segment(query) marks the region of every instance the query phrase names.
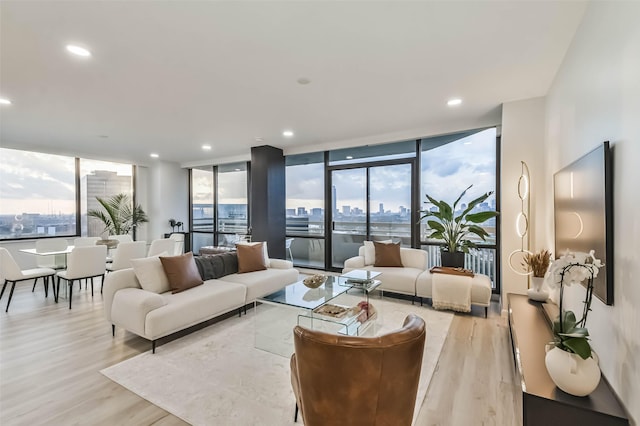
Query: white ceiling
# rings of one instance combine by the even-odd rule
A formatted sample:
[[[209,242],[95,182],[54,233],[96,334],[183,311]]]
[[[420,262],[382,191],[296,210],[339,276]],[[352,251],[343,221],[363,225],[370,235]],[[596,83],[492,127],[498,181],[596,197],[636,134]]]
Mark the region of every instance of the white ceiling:
[[[585,10],[584,1],[361,2],[332,2],[82,1],[1,1],[0,6],[0,97],[10,98],[13,105],[0,105],[0,142],[5,147],[56,152],[98,158],[150,163],[149,152],[157,152],[163,160],[189,164],[218,162],[219,157],[248,156],[250,146],[267,144],[283,148],[287,152],[302,152],[330,146],[377,143],[499,123],[502,102],[546,95]],[[94,53],[90,59],[75,57],[64,51],[68,43],[84,45]],[[450,97],[461,97],[465,102],[455,109],[445,106]],[[282,136],[283,129],[293,129],[295,136],[289,139]],[[199,146],[209,142],[214,150],[205,154]],[[309,78],[312,84],[298,85],[298,78]]]

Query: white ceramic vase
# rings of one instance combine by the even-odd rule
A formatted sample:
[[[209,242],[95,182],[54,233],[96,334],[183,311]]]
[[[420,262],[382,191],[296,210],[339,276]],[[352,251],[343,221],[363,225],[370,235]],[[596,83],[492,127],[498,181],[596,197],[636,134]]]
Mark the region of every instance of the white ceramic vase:
[[[577,396],[584,396],[588,395],[595,390],[599,383],[601,374],[600,370],[596,361],[592,357],[583,360],[579,355],[564,351],[552,345],[551,348],[547,347],[547,351],[545,359],[545,364],[548,372],[551,378],[558,388],[567,393]]]
[[[542,290],[543,286],[544,278],[542,277],[535,277],[531,276],[531,288],[527,292],[529,298],[533,300],[542,302],[546,301],[549,295],[548,292]]]

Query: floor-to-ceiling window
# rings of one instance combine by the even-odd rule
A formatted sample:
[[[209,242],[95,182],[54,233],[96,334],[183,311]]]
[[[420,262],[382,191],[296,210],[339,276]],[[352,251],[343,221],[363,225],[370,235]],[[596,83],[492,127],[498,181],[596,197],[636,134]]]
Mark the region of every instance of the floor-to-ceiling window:
[[[212,166],[206,166],[191,169],[191,213],[192,249],[194,253],[199,253],[202,246],[231,246],[238,240],[247,239],[249,234],[248,205],[248,168],[246,162]]]
[[[472,185],[458,206],[459,212],[466,208],[468,202],[487,192],[494,192],[485,202],[475,207],[473,213],[487,210],[498,211],[498,199],[495,192],[497,188],[497,140],[495,127],[484,130],[422,139],[420,192],[422,209],[434,208],[429,204],[425,204],[427,194],[438,200],[443,200],[452,205],[459,195],[468,187]],[[497,256],[496,248],[498,233],[497,221],[494,217],[481,225],[490,235],[484,242],[478,238],[471,238],[478,246],[478,250],[473,250],[465,256],[465,267],[490,276],[495,288],[497,284]],[[425,221],[420,224],[420,239],[423,249],[428,250],[430,266],[440,265],[440,241],[427,240],[429,229]]]
[[[125,194],[133,198],[134,185],[133,178],[133,166],[129,164],[109,162],[27,151],[0,148],[0,240],[55,237],[88,236],[100,236],[104,230],[103,224],[86,216],[87,209],[100,209],[96,197],[108,197],[121,193]]]
[[[325,219],[324,152],[287,156],[286,161],[286,230],[287,244],[290,251],[286,249],[286,255],[297,265],[324,269],[325,263]]]
[[[329,197],[332,207],[329,218],[331,259],[329,268],[340,270],[346,259],[356,255],[364,240],[387,240],[400,241],[405,247],[412,247],[412,235],[415,221],[413,183],[417,142],[413,140],[380,145],[342,149],[329,152]]]
[[[199,253],[201,246],[213,246],[214,218],[214,178],[213,167],[194,168],[191,171],[191,220],[192,248],[193,252]]]
[[[133,195],[133,166],[129,164],[117,163],[84,159],[80,159],[80,183],[81,205],[81,235],[86,236],[100,236],[104,233],[105,225],[99,220],[93,217],[87,217],[87,210],[101,210],[102,208],[96,197],[107,200],[111,197],[120,194],[126,194],[132,201]]]

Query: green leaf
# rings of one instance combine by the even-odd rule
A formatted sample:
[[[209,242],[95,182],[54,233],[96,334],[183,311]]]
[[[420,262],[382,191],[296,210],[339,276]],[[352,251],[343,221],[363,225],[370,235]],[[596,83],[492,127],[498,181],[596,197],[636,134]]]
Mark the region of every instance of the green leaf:
[[[445,227],[439,222],[432,220],[427,221],[427,223],[430,228],[436,230],[440,232],[445,232]]]
[[[477,213],[471,214],[466,215],[466,220],[477,224],[482,223],[489,219],[497,216],[497,213],[493,211],[486,211]]]
[[[563,340],[563,345],[568,348],[573,352],[578,355],[583,359],[588,359],[591,355],[591,348],[586,338],[570,338],[564,341]]]
[[[455,210],[458,204],[462,198],[466,193],[473,185],[469,185],[460,195],[455,201],[453,204],[453,210]]]

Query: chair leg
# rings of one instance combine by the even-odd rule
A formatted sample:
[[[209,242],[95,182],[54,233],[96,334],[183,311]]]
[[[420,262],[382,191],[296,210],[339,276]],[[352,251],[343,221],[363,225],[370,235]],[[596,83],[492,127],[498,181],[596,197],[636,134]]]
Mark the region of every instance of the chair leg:
[[[39,278],[35,278],[34,281],[32,289],[32,292],[34,292],[34,290],[35,290],[38,279]]]
[[[12,297],[15,288],[16,282],[17,281],[13,281],[12,284],[12,286],[9,295],[7,306],[5,312],[8,312],[9,307]]]
[[[115,337],[115,324],[112,324],[112,337]]]
[[[56,304],[58,302],[60,291],[60,278],[61,277],[57,276],[57,283],[54,283],[55,286],[56,284],[56,291],[54,292]]]
[[[73,284],[73,280],[72,280],[68,282],[69,292],[69,308],[71,311],[72,307],[72,300]]]
[[[94,295],[94,286],[93,277],[90,278],[91,284],[91,294],[93,298]]]
[[[8,282],[9,281],[5,279],[4,282],[4,284],[0,293],[0,299],[1,299],[7,286]]]
[[[488,307],[486,307],[484,308],[485,312],[485,318],[489,317],[488,316]]]
[[[154,340],[152,340],[152,353],[155,354],[156,346],[156,341]]]
[[[48,298],[48,289],[49,287],[48,276],[44,276],[46,277],[43,277],[43,284],[45,292],[45,298]]]
[[[297,422],[298,413],[299,409],[297,402],[296,403],[295,407],[294,422]]]
[[[51,286],[53,291],[54,299],[57,304],[58,300],[58,297],[56,289],[56,285],[54,275],[50,276],[51,280]]]
[[[105,274],[102,274],[101,277],[101,295],[103,292],[103,287],[105,276]]]

